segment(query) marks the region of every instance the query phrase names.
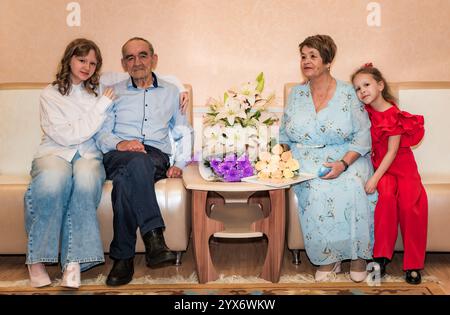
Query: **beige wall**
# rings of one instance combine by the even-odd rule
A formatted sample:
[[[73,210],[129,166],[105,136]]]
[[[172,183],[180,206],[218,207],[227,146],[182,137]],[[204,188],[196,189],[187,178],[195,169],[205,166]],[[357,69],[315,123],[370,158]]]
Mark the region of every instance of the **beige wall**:
[[[307,36],[318,33],[326,33],[334,38],[338,46],[338,54],[332,69],[336,77],[347,80],[352,70],[366,61],[371,61],[382,69],[389,81],[450,81],[450,0],[376,0],[381,6],[381,27],[369,27],[366,22],[368,1],[364,0],[141,0],[77,0],[81,7],[81,27],[69,27],[66,23],[68,0],[0,0],[0,82],[35,82],[52,80],[60,57],[67,43],[77,37],[87,37],[97,42],[102,50],[104,59],[104,71],[120,71],[120,48],[124,41],[132,36],[143,36],[152,41],[160,58],[158,69],[160,73],[177,75],[182,81],[193,85],[195,105],[203,105],[208,96],[220,96],[226,88],[254,78],[259,71],[265,72],[268,90],[275,90],[281,103],[283,83],[300,79],[297,45]]]

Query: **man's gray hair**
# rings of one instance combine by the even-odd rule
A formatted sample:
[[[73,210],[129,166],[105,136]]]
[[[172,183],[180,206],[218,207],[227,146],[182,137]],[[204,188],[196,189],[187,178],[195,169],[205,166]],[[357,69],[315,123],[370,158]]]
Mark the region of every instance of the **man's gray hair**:
[[[154,54],[154,49],[151,43],[147,40],[143,38],[139,37],[133,37],[125,42],[122,47],[122,53],[123,59],[125,56],[125,46],[130,42],[135,40],[139,40],[145,42],[149,47],[150,55],[153,56]]]

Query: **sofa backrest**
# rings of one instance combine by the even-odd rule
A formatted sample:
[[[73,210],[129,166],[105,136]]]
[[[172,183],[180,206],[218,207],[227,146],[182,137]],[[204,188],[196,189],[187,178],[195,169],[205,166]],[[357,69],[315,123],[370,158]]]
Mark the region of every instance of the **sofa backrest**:
[[[21,175],[28,174],[30,170],[32,159],[40,143],[42,132],[40,127],[39,104],[39,98],[42,91],[49,83],[0,83],[0,175]],[[192,86],[188,84],[184,84],[190,95],[190,102],[188,106],[187,113],[188,119],[192,126],[193,108]]]
[[[450,150],[450,124],[448,121],[448,111],[450,107],[450,82],[446,81],[444,82],[399,82],[389,83],[393,93],[397,97],[400,109],[407,111],[413,114],[419,114],[424,116],[425,122],[425,136],[421,143],[414,148],[414,153],[419,170],[424,183],[450,183],[450,165],[448,162],[448,158]],[[293,86],[300,84],[298,83],[287,83],[284,87],[284,105],[286,105],[289,94]]]

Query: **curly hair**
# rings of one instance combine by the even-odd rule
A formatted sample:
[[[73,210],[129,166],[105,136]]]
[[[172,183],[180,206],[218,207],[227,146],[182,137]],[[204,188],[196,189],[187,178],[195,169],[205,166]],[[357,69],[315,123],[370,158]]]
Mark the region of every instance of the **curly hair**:
[[[328,64],[332,62],[335,56],[337,51],[337,47],[334,41],[330,36],[326,35],[315,35],[307,37],[304,41],[299,44],[299,48],[300,52],[304,46],[310,47],[318,50],[324,64]]]
[[[63,95],[68,95],[71,90],[72,84],[70,76],[71,72],[70,64],[72,56],[78,56],[85,57],[92,49],[95,53],[97,61],[97,65],[93,75],[87,80],[83,82],[84,87],[86,88],[87,92],[98,96],[96,91],[98,87],[100,78],[99,74],[102,64],[102,58],[100,50],[94,42],[90,40],[82,38],[78,38],[69,43],[58,66],[58,70],[56,76],[56,80],[52,82],[52,85],[58,85],[58,91]]]
[[[390,88],[387,82],[379,70],[379,69],[375,68],[371,63],[367,63],[355,71],[351,76],[351,82],[353,82],[355,78],[358,74],[368,74],[372,76],[375,81],[384,83],[384,87],[382,91],[382,97],[387,101],[394,102],[395,104],[396,100],[396,99],[391,92]]]

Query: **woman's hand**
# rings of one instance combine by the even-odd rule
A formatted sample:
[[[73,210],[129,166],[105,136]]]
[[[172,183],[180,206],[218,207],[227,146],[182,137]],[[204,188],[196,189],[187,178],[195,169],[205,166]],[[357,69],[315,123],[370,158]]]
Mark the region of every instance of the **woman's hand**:
[[[106,88],[104,91],[103,95],[107,97],[111,100],[114,100],[115,96],[115,94],[113,88]]]
[[[327,162],[322,164],[326,167],[330,167],[331,169],[331,171],[326,175],[320,178],[325,179],[332,179],[337,178],[343,171],[344,173],[345,168],[344,164],[340,161],[335,161],[337,162]]]
[[[373,176],[367,181],[367,183],[365,185],[365,189],[366,193],[371,194],[372,194],[376,191],[377,185],[379,180]]]
[[[188,106],[189,100],[189,96],[188,92],[183,92],[179,94],[180,109],[183,115],[184,113],[185,115]]]

